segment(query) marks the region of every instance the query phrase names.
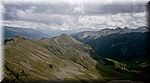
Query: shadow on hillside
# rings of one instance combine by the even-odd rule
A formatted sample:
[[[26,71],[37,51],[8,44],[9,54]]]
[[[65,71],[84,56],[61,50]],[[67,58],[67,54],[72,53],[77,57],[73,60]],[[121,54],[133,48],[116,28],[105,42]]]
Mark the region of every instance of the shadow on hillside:
[[[5,79],[0,83],[108,83],[106,81],[98,80],[29,80],[25,81],[21,80],[5,80]]]

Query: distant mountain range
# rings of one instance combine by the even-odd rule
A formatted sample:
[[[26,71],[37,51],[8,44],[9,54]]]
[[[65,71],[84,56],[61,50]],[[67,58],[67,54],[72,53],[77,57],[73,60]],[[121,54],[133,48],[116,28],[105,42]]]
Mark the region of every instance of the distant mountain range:
[[[41,32],[40,31],[28,28],[12,27],[6,26],[2,27],[4,28],[4,38],[6,39],[10,38],[14,38],[16,36],[20,36],[31,39],[39,39],[43,37],[50,37],[50,36]]]
[[[150,34],[149,33],[146,26],[135,29],[130,29],[126,27],[124,28],[119,28],[119,27],[115,29],[105,29],[98,31],[86,31],[73,34],[71,34],[71,36],[80,41],[86,44],[90,45],[97,55],[104,57],[105,57],[121,61],[124,60],[124,61],[129,60],[131,60],[135,58],[143,57],[148,56],[148,46],[146,45],[149,45],[148,42],[149,41],[148,38]]]
[[[136,29],[130,29],[126,27],[124,28],[120,28],[120,27],[113,29],[108,29],[110,28],[103,29],[99,31],[85,31],[77,33],[71,34],[71,36],[78,40],[83,41],[88,41],[94,39],[96,39],[103,36],[107,36],[108,35],[117,33],[118,34],[122,34],[136,32],[143,32],[141,33],[146,32],[148,31],[146,26],[144,26]]]
[[[101,31],[85,31],[77,33],[71,34],[71,36],[75,38],[75,39],[88,41],[89,40],[93,39],[97,39],[98,37],[105,36],[116,33],[121,34],[135,32],[145,32],[148,30],[145,28],[148,28],[144,26],[136,29],[130,29],[126,27],[124,28],[119,28],[119,27],[115,29],[108,29],[108,28],[100,30]],[[42,31],[41,29],[41,31],[28,28],[15,27],[5,26],[4,27],[4,38],[6,39],[10,38],[14,38],[16,36],[20,36],[31,39],[41,39],[43,37],[47,37],[49,38],[53,36],[54,35],[50,35],[54,33],[55,31],[51,32]],[[58,33],[62,33],[62,31],[58,31],[58,32],[57,31],[55,32],[57,33],[60,32]],[[67,30],[66,32],[68,33]]]

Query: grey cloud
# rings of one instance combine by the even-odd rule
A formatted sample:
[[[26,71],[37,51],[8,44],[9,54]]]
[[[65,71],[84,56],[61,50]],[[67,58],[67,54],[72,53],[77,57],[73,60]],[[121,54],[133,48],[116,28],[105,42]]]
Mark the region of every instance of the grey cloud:
[[[134,3],[126,4],[119,4],[115,3],[102,5],[102,4],[97,3],[93,4],[89,3],[83,4],[60,3],[53,3],[48,4],[4,4],[5,9],[4,16],[4,20],[11,22],[12,22],[11,25],[15,24],[16,25],[27,26],[31,27],[44,28],[42,27],[50,28],[54,28],[64,30],[73,30],[77,31],[86,30],[98,30],[104,28],[108,28],[108,27],[112,28],[117,27],[125,27],[125,26],[133,28],[137,28],[141,26],[145,25],[144,16],[143,12],[144,12],[145,5],[144,3],[140,3],[132,4]],[[19,22],[17,21],[23,21],[22,25],[20,22]],[[17,20],[14,22],[9,20]]]
[[[145,3],[140,3],[132,4],[134,3],[123,4],[119,4],[115,3],[113,4],[100,5],[96,4],[98,5],[86,5],[85,8],[85,12],[88,14],[110,14],[125,13],[131,13],[136,12],[134,13],[144,12],[145,10]]]
[[[74,4],[62,2],[61,3],[45,4],[4,4],[5,10],[6,8],[6,13],[7,17],[8,17],[9,13],[8,15],[7,13],[13,12],[17,12],[16,11],[12,9],[16,9],[26,11],[24,10],[29,9],[33,6],[35,7],[34,12],[35,13],[42,13],[42,12],[50,14],[54,14],[69,15],[81,15],[86,14],[87,16],[87,14],[91,15],[96,14],[110,14],[125,13],[129,13],[136,12],[136,13],[140,12],[144,12],[145,8],[145,3],[127,3],[121,4],[123,3],[117,4],[119,3],[105,4],[96,4],[88,3],[78,4]],[[77,8],[81,10],[76,12],[75,11]]]

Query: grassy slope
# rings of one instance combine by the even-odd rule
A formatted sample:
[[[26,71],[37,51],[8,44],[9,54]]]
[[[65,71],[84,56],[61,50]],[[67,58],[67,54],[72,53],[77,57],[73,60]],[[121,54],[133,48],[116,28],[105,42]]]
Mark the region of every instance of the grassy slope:
[[[99,59],[98,62],[91,58],[91,56],[95,56],[93,51],[90,47],[80,42],[73,39],[69,36],[65,35],[61,35],[61,36],[53,38],[44,38],[40,40],[36,41],[30,40],[20,37],[16,37],[16,38],[9,41],[5,42],[4,49],[5,56],[4,57],[5,65],[4,63],[5,73],[5,79],[8,80],[13,80],[16,82],[23,80],[64,80],[70,82],[70,80],[72,80],[76,82],[87,82],[85,81],[92,82],[103,82],[112,80],[117,79],[131,80],[135,80],[135,74],[132,73],[125,70],[119,70],[122,69],[122,63],[119,62],[108,58],[104,60]],[[93,53],[93,55],[90,54]]]
[[[23,80],[58,80],[56,79],[63,80],[101,80],[103,79],[96,69],[95,67],[96,65],[96,61],[89,57],[90,56],[89,54],[85,52],[72,47],[64,46],[62,48],[62,45],[56,45],[54,44],[55,42],[52,44],[47,45],[47,43],[45,42],[38,41],[33,41],[19,37],[5,43],[4,49],[5,73],[5,79],[18,81]],[[44,47],[46,46],[50,47],[48,48]],[[54,48],[50,48],[52,47],[54,47]],[[54,45],[55,45],[55,47],[53,46]]]

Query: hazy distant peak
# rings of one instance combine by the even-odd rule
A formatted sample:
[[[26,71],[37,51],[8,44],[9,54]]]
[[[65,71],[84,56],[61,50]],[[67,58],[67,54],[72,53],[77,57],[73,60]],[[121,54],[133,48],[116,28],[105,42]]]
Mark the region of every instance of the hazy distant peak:
[[[50,37],[50,36],[41,32],[40,31],[29,28],[16,27],[4,26],[4,34],[5,38],[4,36],[5,39],[12,38],[14,38],[16,36],[20,36],[30,39],[41,39],[43,37]]]
[[[128,27],[124,27],[124,29],[130,29]]]
[[[145,26],[143,26],[136,29],[145,29],[145,30],[149,27]]]
[[[115,29],[122,30],[120,29],[122,28],[118,27]]]

